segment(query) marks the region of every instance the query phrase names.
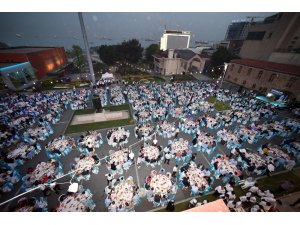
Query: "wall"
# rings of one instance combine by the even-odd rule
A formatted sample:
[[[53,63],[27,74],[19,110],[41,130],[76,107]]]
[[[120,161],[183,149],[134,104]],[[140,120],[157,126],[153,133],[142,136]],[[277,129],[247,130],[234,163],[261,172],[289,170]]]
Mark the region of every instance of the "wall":
[[[269,61],[278,63],[289,64],[296,65],[300,65],[300,54],[298,53],[287,53],[277,52],[273,52],[270,56],[268,60]]]
[[[180,67],[181,63],[181,59],[177,58],[171,58],[173,59],[167,58],[165,58],[164,61],[165,75],[178,74],[182,72],[183,71]]]
[[[8,53],[3,53],[1,54],[0,55],[0,62],[8,62],[17,63],[24,62],[28,61],[25,54]]]
[[[68,63],[67,58],[67,56],[63,47],[59,48],[49,48],[49,50],[39,51],[26,54],[12,53],[6,53],[0,54],[0,62],[22,62],[29,61],[34,69],[36,69],[36,71],[35,71],[37,79],[41,79],[49,72],[55,70]]]
[[[242,47],[239,55],[241,58],[245,58],[261,60],[267,61],[269,58],[272,52],[276,51],[279,49],[284,49],[288,48],[290,41],[294,34],[298,33],[299,26],[300,20],[299,14],[295,13],[283,13],[280,19],[272,23],[266,23],[251,25],[249,28],[249,32],[265,31],[266,32],[262,40],[245,40]]]
[[[299,102],[300,100],[300,77],[293,75],[282,73],[275,72],[253,67],[246,66],[233,63],[229,63],[229,65],[225,75],[225,80],[241,85],[247,88],[263,92],[264,93],[268,92],[272,88],[276,88],[287,91],[292,92],[296,97]],[[287,84],[292,77],[296,78],[291,87],[286,87]],[[269,79],[274,72],[276,75],[272,82],[269,81]],[[259,71],[263,71],[260,79],[257,78]],[[241,65],[242,67],[241,73],[237,73]],[[252,71],[248,76],[248,71],[251,67]],[[234,64],[233,70],[231,69]],[[243,82],[246,81],[246,83]]]
[[[42,79],[49,72],[56,70],[67,63],[67,57],[64,48],[54,48],[56,49],[51,49],[43,51],[36,52],[30,53],[27,56],[33,67],[37,69],[37,70],[36,74],[38,79]]]

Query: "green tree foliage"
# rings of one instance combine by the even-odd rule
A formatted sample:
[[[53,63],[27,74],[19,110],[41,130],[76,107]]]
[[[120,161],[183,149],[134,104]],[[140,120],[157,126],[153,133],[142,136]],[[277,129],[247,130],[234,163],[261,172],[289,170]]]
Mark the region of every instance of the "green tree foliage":
[[[81,47],[77,45],[73,45],[71,50],[69,52],[70,55],[73,59],[73,63],[75,67],[76,68],[77,68],[79,72],[85,72],[85,67],[87,64],[87,60],[83,53],[83,51]]]
[[[98,53],[100,58],[105,64],[109,65],[113,65],[118,61],[132,63],[137,63],[142,57],[143,47],[142,49],[141,45],[138,40],[134,39],[130,39],[132,40],[122,42],[121,44],[113,45],[101,45],[98,50]]]
[[[153,64],[153,56],[151,56],[159,52],[160,51],[159,46],[158,44],[152,44],[148,46],[145,50],[145,58],[147,63],[152,64]]]
[[[222,47],[215,52],[213,54],[210,61],[212,67],[217,66],[223,65],[226,61],[226,63],[230,62],[230,60],[238,58],[238,56],[231,54],[226,48]]]
[[[98,53],[101,60],[106,64],[110,66],[112,65],[118,60],[117,55],[116,46],[114,45],[101,45],[98,50]]]
[[[102,63],[96,62],[97,63],[93,63],[93,65],[94,71],[96,75],[99,75],[107,71],[108,71],[108,66]]]
[[[218,76],[222,74],[223,68],[220,69],[217,67],[222,66],[223,66],[225,62],[227,63],[234,59],[239,58],[239,57],[229,52],[226,48],[222,47],[221,47],[215,52],[214,52],[210,60],[209,69],[209,70],[211,73],[212,74]]]

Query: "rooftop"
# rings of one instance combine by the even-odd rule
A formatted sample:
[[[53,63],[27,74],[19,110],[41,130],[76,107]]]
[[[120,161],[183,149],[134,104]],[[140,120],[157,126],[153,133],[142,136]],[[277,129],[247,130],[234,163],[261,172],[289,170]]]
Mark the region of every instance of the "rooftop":
[[[259,68],[276,72],[286,73],[300,76],[300,66],[291,65],[287,64],[283,64],[266,61],[257,60],[251,59],[234,59],[236,60],[231,60],[231,63],[234,63],[247,66]]]
[[[42,51],[52,49],[57,47],[41,47],[25,46],[21,46],[19,47],[15,47],[0,49],[0,54],[3,53],[10,53],[25,54],[29,53]]]
[[[195,52],[189,49],[175,49],[174,52],[174,54],[177,54],[176,58],[181,58],[187,60],[188,60],[195,56],[196,55],[198,55]],[[168,50],[165,51],[161,52],[160,52],[154,55],[154,57],[159,58],[168,58]]]

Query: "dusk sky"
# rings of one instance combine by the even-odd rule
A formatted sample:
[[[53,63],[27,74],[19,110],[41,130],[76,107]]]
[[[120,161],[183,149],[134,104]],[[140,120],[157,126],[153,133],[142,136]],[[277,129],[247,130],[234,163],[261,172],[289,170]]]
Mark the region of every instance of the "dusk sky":
[[[83,13],[89,41],[91,46],[120,43],[121,41],[133,38],[139,39],[144,48],[152,43],[144,41],[146,38],[154,40],[158,42],[165,28],[191,31],[191,41],[190,46],[194,46],[194,41],[219,41],[224,39],[227,28],[232,20],[246,19],[247,16],[257,16],[262,17],[274,14],[270,12],[266,13],[260,12],[252,13],[248,12],[226,13],[187,13],[111,13]],[[11,46],[29,45],[38,46],[64,46],[67,50],[74,44],[83,45],[80,26],[77,13],[67,12],[69,13],[0,13],[0,42],[4,42]],[[106,37],[113,40],[104,40]]]

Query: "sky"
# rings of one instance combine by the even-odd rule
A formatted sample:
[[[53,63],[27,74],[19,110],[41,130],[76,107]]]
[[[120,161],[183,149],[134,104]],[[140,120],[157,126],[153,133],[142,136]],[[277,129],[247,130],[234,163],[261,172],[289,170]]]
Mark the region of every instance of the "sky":
[[[204,12],[198,13],[187,12],[181,13],[111,13],[107,12],[95,13],[90,12],[88,13],[83,13],[84,21],[90,46],[97,46],[103,44],[115,44],[133,38],[139,39],[143,47],[146,47],[154,42],[145,41],[145,39],[152,39],[158,42],[165,28],[173,30],[183,30],[191,32],[191,38],[190,47],[193,47],[195,41],[220,41],[224,39],[228,25],[234,20],[246,19],[247,16],[254,16],[263,17],[275,14],[271,12],[264,13],[262,12],[237,12],[215,13]],[[0,41],[12,46],[30,45],[35,46],[62,46],[69,50],[74,43],[83,47],[82,35],[77,13],[70,12],[64,13],[52,13],[0,13]],[[263,20],[258,18],[256,20]]]

